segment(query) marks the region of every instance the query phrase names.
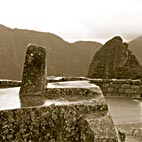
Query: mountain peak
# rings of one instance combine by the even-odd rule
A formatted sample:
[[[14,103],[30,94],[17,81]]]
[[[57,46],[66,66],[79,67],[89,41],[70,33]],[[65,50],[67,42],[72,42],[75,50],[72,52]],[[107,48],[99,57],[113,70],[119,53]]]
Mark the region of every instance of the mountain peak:
[[[116,36],[114,37],[108,41],[106,42],[104,47],[107,46],[111,46],[112,45],[113,47],[113,44],[118,44],[116,45],[121,44],[123,43],[123,39],[119,36]]]
[[[108,41],[109,42],[115,42],[116,41],[123,42],[123,41],[122,37],[118,36],[114,36],[113,38]]]
[[[101,49],[97,52],[96,53],[89,68],[88,76],[92,78],[131,78],[136,79],[136,77],[139,71],[141,72],[140,64],[136,58],[128,48],[128,44],[124,42],[123,44],[123,41],[121,37],[117,36],[108,41],[105,45],[103,45]]]
[[[123,41],[121,37],[120,36],[116,36],[112,38],[112,40],[116,40]]]
[[[108,41],[104,44],[103,48],[108,48],[109,46],[110,50],[113,49],[112,50],[114,49],[115,48],[118,52],[119,48],[123,48],[125,51],[128,47],[128,43],[122,41],[124,40],[119,36],[116,36],[114,37]],[[111,51],[110,51],[110,52],[111,52]]]

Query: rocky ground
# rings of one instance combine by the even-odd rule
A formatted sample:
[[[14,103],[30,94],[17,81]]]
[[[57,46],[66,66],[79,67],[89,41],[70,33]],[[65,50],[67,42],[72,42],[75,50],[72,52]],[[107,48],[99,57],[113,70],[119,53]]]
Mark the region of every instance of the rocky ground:
[[[134,124],[126,124],[118,125],[116,126],[120,129],[119,130],[126,134],[126,142],[142,142],[142,123],[138,123]]]

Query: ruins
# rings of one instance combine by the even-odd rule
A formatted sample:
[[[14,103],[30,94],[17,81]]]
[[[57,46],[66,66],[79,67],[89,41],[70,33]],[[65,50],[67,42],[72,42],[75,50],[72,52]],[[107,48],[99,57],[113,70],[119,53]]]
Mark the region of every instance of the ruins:
[[[0,111],[0,120],[1,124],[0,135],[0,140],[5,141],[25,141],[34,142],[38,141],[61,142],[111,142],[118,142],[119,140],[117,130],[109,113],[108,107],[102,92],[99,87],[86,81],[72,81],[58,82],[48,83],[48,87],[46,80],[47,75],[46,68],[46,53],[45,49],[39,46],[35,45],[28,45],[23,72],[23,76],[20,90],[19,92],[20,100],[22,103],[21,108],[9,109],[4,110]],[[30,100],[32,101],[27,105],[23,105]],[[39,104],[37,98],[41,99]],[[35,105],[31,104],[34,103]]]

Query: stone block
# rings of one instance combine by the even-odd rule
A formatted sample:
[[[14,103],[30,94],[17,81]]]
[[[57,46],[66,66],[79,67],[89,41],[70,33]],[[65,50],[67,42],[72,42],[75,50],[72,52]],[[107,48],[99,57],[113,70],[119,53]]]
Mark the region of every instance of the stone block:
[[[116,88],[120,88],[121,86],[121,84],[113,84],[113,87]]]
[[[128,94],[134,93],[133,92],[133,90],[131,89],[125,89],[125,93]]]
[[[114,88],[114,93],[118,93],[119,88]]]
[[[121,94],[117,93],[112,93],[112,96],[119,96]]]
[[[140,95],[141,91],[140,89],[134,89],[131,91],[135,94],[139,93]]]
[[[106,88],[107,87],[109,87],[109,83],[104,83],[106,84],[101,85]]]
[[[133,94],[132,93],[131,98],[140,99],[140,94]]]
[[[131,98],[132,94],[133,93],[128,93],[127,92],[126,97]]]
[[[125,89],[123,88],[119,88],[118,91],[118,93],[124,93],[125,91]]]
[[[126,83],[126,79],[116,79],[114,82],[114,84],[122,84]]]
[[[111,93],[115,90],[112,88],[108,88],[108,92]]]
[[[131,88],[134,89],[140,89],[140,86],[136,85],[131,85]]]
[[[130,84],[122,84],[121,86],[122,88],[126,88],[126,89],[130,88]]]

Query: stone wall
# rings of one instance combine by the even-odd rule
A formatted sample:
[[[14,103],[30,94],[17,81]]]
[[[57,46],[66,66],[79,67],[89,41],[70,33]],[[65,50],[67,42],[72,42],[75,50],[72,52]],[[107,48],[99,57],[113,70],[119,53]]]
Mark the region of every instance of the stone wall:
[[[12,87],[16,87],[21,86],[21,81],[7,80],[0,80],[0,88],[5,88]]]
[[[142,84],[141,80],[124,79],[93,79],[81,77],[60,77],[60,78],[56,80],[53,79],[49,79],[49,82],[53,82],[68,81],[73,81],[78,80],[82,81],[83,80],[87,80],[94,84],[98,85],[101,89],[105,97],[106,96],[117,96],[133,98],[138,98],[138,99],[142,97]]]
[[[55,82],[70,81],[81,80],[79,81],[86,80],[87,80],[94,84],[98,85],[101,89],[105,97],[106,96],[120,96],[134,98],[138,98],[142,97],[142,84],[141,80],[122,79],[92,79],[81,77],[60,77],[60,78],[56,80],[52,79],[48,79],[48,82]],[[20,81],[6,80],[0,80],[0,88],[16,87],[21,86],[21,82]],[[60,90],[63,94],[64,90],[64,89],[59,88],[61,89],[54,88],[56,89],[52,89],[52,91],[49,89],[47,90],[51,93],[60,92]],[[71,91],[69,88],[68,92],[71,92],[69,94],[72,92],[74,92],[73,90]]]
[[[142,93],[142,84],[141,80],[137,80],[125,79],[90,79],[90,82],[95,84],[99,86],[101,89],[105,97],[106,96],[120,96],[134,98],[140,98]]]

